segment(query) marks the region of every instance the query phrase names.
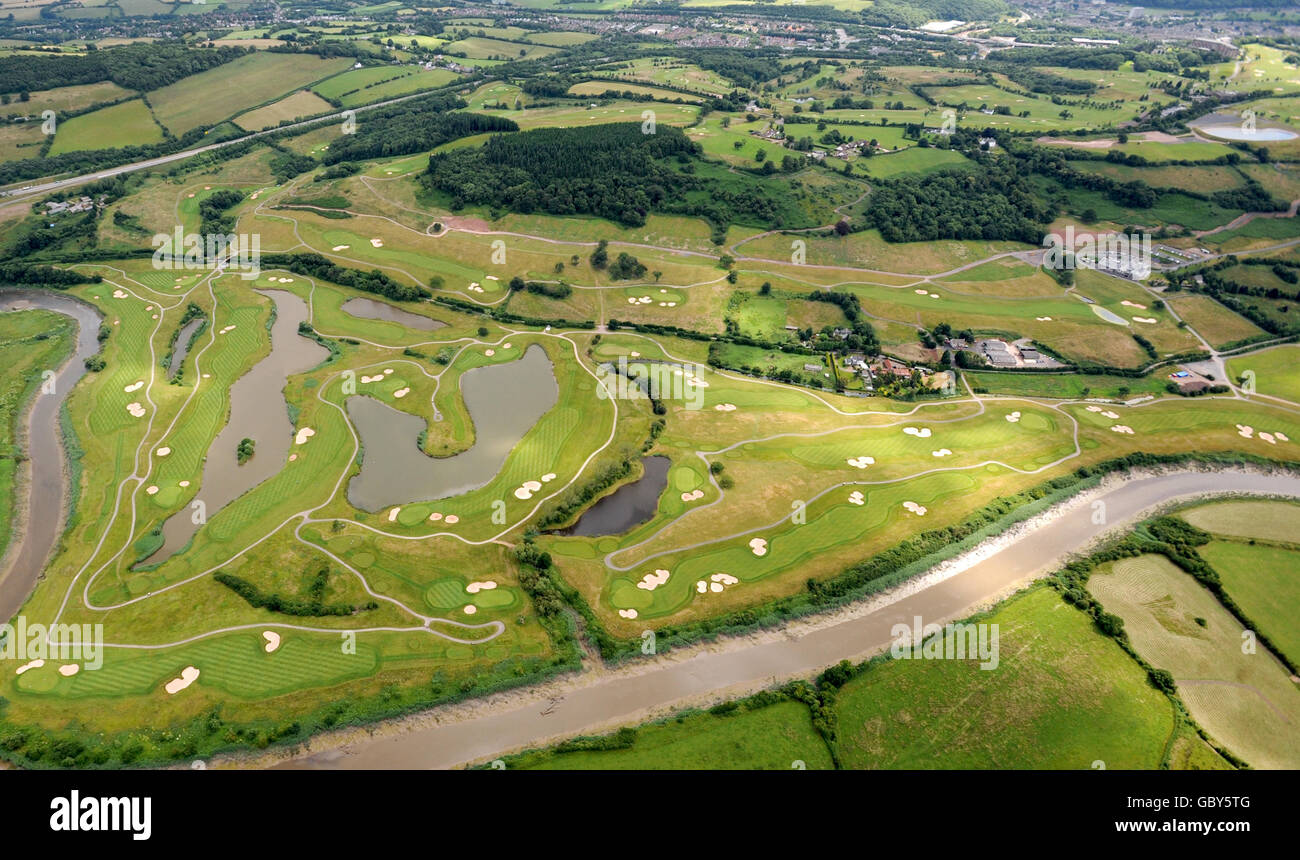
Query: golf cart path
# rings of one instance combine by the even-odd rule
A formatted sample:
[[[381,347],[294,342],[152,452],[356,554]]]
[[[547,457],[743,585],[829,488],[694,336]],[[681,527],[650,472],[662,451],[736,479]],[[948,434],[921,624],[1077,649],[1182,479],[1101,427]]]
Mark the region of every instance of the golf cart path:
[[[802,619],[777,630],[724,639],[613,669],[597,668],[541,686],[438,709],[376,728],[318,736],[275,767],[297,769],[448,768],[488,760],[509,752],[669,713],[679,708],[754,691],[796,677],[807,677],[843,659],[858,659],[884,650],[893,640],[892,628],[920,616],[924,623],[944,624],[1000,599],[1031,580],[1052,571],[1064,556],[1083,551],[1102,537],[1124,529],[1154,509],[1178,500],[1210,495],[1241,494],[1300,497],[1300,475],[1229,470],[1151,473],[1111,479],[1095,490],[1077,496],[930,572],[832,615]]]

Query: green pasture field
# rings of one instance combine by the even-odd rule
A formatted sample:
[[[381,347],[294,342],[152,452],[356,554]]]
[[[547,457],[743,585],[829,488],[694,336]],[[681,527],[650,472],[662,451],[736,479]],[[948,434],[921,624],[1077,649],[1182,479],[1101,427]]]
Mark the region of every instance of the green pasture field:
[[[48,154],[57,155],[66,152],[158,143],[163,139],[163,132],[142,99],[135,99],[74,117],[58,124],[54,142]]]
[[[1227,361],[1227,370],[1234,380],[1238,380],[1248,371],[1253,371],[1256,390],[1259,394],[1271,397],[1279,397],[1300,404],[1300,347],[1293,345],[1282,345],[1247,355],[1232,358]]]
[[[974,387],[987,390],[992,395],[1041,397],[1057,399],[1109,398],[1128,399],[1145,395],[1161,396],[1165,394],[1165,379],[1158,374],[1137,378],[1108,375],[1044,373],[984,372],[967,370],[962,373]]]
[[[480,37],[472,37],[446,44],[446,51],[451,57],[463,53],[467,58],[483,60],[487,59],[508,60],[543,58],[559,52],[560,49],[542,45],[531,45]]]
[[[831,769],[834,765],[824,741],[813,728],[809,708],[802,703],[786,700],[749,711],[743,704],[738,711],[717,715],[706,712],[687,713],[637,728],[634,744],[628,749],[562,752],[553,749],[525,753],[505,760],[508,770],[732,770],[789,770],[798,761],[807,769]]]
[[[1300,604],[1300,553],[1295,546],[1271,546],[1232,541],[1215,541],[1197,551],[1219,573],[1226,591],[1243,611],[1251,618],[1285,656],[1295,663],[1300,661],[1300,635],[1293,624],[1294,608]],[[1293,536],[1295,526],[1300,524],[1300,510],[1289,505]]]
[[[7,122],[0,125],[0,160],[5,161],[38,157],[46,138],[42,132],[40,120],[19,122]]]
[[[1162,556],[1146,555],[1105,564],[1093,572],[1087,586],[1107,611],[1123,618],[1125,630],[1136,651],[1153,666],[1170,672],[1191,715],[1212,738],[1255,768],[1294,768],[1300,760],[1300,739],[1287,727],[1300,718],[1300,705],[1287,669],[1261,645],[1256,653],[1244,653],[1241,623],[1195,580]]]
[[[885,179],[907,174],[917,174],[924,175],[949,169],[971,167],[971,162],[960,153],[937,148],[919,148],[913,147],[898,152],[876,155],[869,158],[858,158],[854,163],[873,178]]]
[[[1072,167],[1083,172],[1104,175],[1122,182],[1143,181],[1155,188],[1175,188],[1206,193],[1242,187],[1245,183],[1241,172],[1230,166],[1211,165],[1138,167],[1103,161],[1079,160],[1071,162]]]
[[[1053,589],[1038,588],[1009,600],[978,621],[999,626],[999,664],[995,671],[983,671],[976,660],[886,660],[845,684],[837,696],[838,750],[843,767],[854,769],[933,768],[1089,769],[1100,759],[1108,769],[1159,769],[1176,723],[1170,702],[1148,683],[1145,673],[1118,645],[1100,633],[1088,617],[1062,601]]]
[[[598,96],[608,91],[613,90],[620,93],[630,92],[651,97],[658,100],[671,101],[678,99],[690,103],[698,103],[703,100],[701,96],[685,94],[671,90],[638,84],[608,81],[596,79],[574,84],[568,91],[571,95],[580,96]]]
[[[55,110],[61,117],[66,112],[82,110],[96,104],[121,100],[131,96],[132,92],[109,81],[96,82],[98,83],[60,87],[30,93],[30,100],[26,102],[15,101],[0,113],[8,113],[16,108],[20,109],[31,117],[38,118],[46,110]]]

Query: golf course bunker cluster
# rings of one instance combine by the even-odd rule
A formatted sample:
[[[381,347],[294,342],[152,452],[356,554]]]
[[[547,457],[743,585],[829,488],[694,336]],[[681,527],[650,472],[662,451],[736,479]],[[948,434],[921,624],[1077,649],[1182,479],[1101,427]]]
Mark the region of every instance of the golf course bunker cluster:
[[[821,769],[1112,772],[1086,787],[1102,803],[1131,770],[1300,769],[1300,587],[1300,30],[1287,4],[1100,4],[828,0],[731,5],[610,0],[595,3],[165,4],[10,3],[0,16],[0,174],[0,757],[11,769]],[[1076,831],[1091,837],[1090,807],[1050,788]],[[191,835],[215,829],[200,786],[184,819]],[[1205,796],[1244,795],[1256,785],[1206,783]],[[1163,776],[1145,794],[1175,794]]]

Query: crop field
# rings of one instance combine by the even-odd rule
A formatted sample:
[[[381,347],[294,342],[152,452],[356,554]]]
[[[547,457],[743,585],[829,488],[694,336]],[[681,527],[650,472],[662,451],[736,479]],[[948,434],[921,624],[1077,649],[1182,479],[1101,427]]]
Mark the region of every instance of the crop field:
[[[347,59],[321,59],[310,55],[257,52],[187,78],[149,93],[150,104],[160,123],[174,134],[179,135],[197,127],[213,125],[236,114],[250,106],[272,101],[316,82],[348,67]]]
[[[1169,306],[1183,319],[1196,329],[1213,346],[1219,347],[1247,339],[1267,337],[1267,333],[1251,322],[1208,296],[1200,295],[1171,296],[1167,301]]]
[[[1161,556],[1147,555],[1112,563],[1094,572],[1088,586],[1107,611],[1120,616],[1136,651],[1155,667],[1169,671],[1177,682],[1178,692],[1194,718],[1215,740],[1256,768],[1294,768],[1300,760],[1300,739],[1287,727],[1300,717],[1300,702],[1285,666],[1261,645],[1257,651],[1242,648],[1242,626],[1205,588]]]
[[[247,130],[256,131],[279,125],[281,122],[294,120],[329,112],[333,109],[328,102],[308,90],[301,90],[272,104],[239,116],[234,119],[234,123]]]

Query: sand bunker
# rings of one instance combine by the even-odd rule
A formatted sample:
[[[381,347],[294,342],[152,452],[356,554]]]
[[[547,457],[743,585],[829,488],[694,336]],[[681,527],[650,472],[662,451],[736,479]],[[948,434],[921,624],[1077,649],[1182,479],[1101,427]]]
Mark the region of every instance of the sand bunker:
[[[1110,410],[1103,410],[1100,414],[1105,417],[1112,420],[1117,420],[1119,417],[1118,413]]]
[[[715,410],[725,412],[729,412],[733,411],[737,408],[734,404],[728,403],[723,403],[715,405]]]
[[[664,584],[668,581],[670,574],[669,570],[661,569],[656,569],[653,573],[649,573],[644,575],[641,581],[636,584],[638,588],[649,591],[653,591],[659,586]]]
[[[272,653],[277,650],[281,643],[281,636],[277,632],[271,631],[263,631],[262,635],[266,642],[264,648],[266,653]]]
[[[404,387],[393,392],[393,397],[398,399],[402,398],[411,391],[409,387]]]
[[[40,668],[46,663],[43,659],[36,659],[16,668],[16,674],[21,675],[30,670]]]
[[[489,357],[495,356],[495,349],[486,349],[484,354]]]
[[[178,487],[184,488],[188,488],[191,484],[191,482],[187,480],[183,480],[178,483]]]
[[[337,245],[333,246],[332,250],[336,252],[338,251],[345,250],[349,249],[350,245]]]
[[[156,450],[156,456],[161,457],[166,457],[171,453],[171,449],[168,447],[161,447]]]
[[[919,295],[925,295],[929,292],[925,289],[918,288],[913,291]]]
[[[464,614],[471,615],[476,614],[478,608],[473,604],[468,604],[463,609]]]
[[[383,247],[383,240],[379,238],[373,238],[369,240],[373,247],[378,248]]]
[[[144,386],[144,381],[142,380],[129,385],[124,387],[124,391],[127,393],[132,393],[137,390]]]
[[[1266,432],[1261,432],[1258,434],[1258,438],[1271,444],[1276,444],[1276,440],[1273,434]]]
[[[710,577],[710,581],[702,580],[697,581],[696,586],[697,592],[702,594],[707,592],[720,593],[727,587],[737,584],[740,581],[735,577],[725,573],[715,573]]]
[[[440,512],[434,512],[430,514],[428,520],[431,522],[435,522],[439,521],[443,519],[443,514]]]
[[[918,516],[924,516],[927,512],[927,508],[911,501],[904,501],[902,504],[905,509]]]
[[[1285,434],[1281,432],[1275,432],[1274,435],[1279,441],[1285,442],[1289,442],[1289,437]]]
[[[459,517],[456,515],[446,515],[444,521],[446,524],[453,525],[459,522]]]
[[[362,375],[359,381],[364,384],[381,381],[385,378],[383,374],[379,374],[374,376]]]
[[[932,451],[932,456],[939,458],[949,456],[951,456],[953,452],[950,449],[944,448]]]
[[[309,427],[303,427],[298,430],[295,437],[295,444],[300,445],[305,444],[307,440],[315,435],[315,431]]]
[[[681,500],[685,502],[690,502],[703,497],[705,493],[702,489],[697,489],[690,492],[685,492],[680,495]]]
[[[127,405],[126,409],[133,417],[138,418],[143,417],[146,413],[145,408],[138,402],[133,402]]]
[[[1042,317],[1036,317],[1037,322],[1038,321],[1052,321],[1052,318],[1049,316],[1046,316]]]
[[[1127,300],[1124,300],[1120,302],[1121,305],[1139,310],[1146,310],[1148,306],[1141,304],[1132,302]]]
[[[496,581],[476,581],[469,583],[466,587],[467,593],[476,594],[483,590],[492,590],[498,587]]]
[[[553,480],[557,477],[555,473],[547,473],[541,476],[541,481],[545,483]]]
[[[198,669],[192,666],[187,666],[182,672],[179,677],[168,682],[165,686],[166,693],[173,695],[188,687],[198,679],[200,672]]]
[[[864,455],[854,458],[850,458],[846,460],[848,465],[859,469],[865,469],[867,466],[874,465],[875,459],[869,456]]]
[[[75,663],[65,664],[59,668],[59,673],[65,677],[70,677],[76,675],[80,670],[80,665]]]
[[[112,296],[117,299],[123,299],[128,297],[128,294],[124,291],[120,289],[115,289]]]
[[[760,538],[754,538],[748,543],[754,555],[760,557],[766,555],[767,551],[767,540]]]
[[[1121,434],[1133,435],[1135,432],[1132,428],[1126,425],[1118,424],[1112,426],[1110,429],[1114,432]]]
[[[908,435],[912,435],[921,438],[927,438],[931,436],[931,430],[927,428],[904,427],[903,432]]]
[[[1149,324],[1154,324],[1159,321],[1155,318],[1150,318],[1133,316],[1135,317],[1132,317],[1133,321],[1140,323]]]
[[[515,489],[514,494],[519,500],[527,500],[531,498],[533,494],[542,488],[541,482],[529,480],[523,483],[519,488]]]
[[[1014,411],[1005,416],[1005,417],[1008,422],[1014,423],[1018,423],[1021,418],[1021,411]]]
[[[852,504],[862,506],[865,502],[865,497],[861,490],[854,490],[849,494],[848,501]]]
[[[638,615],[637,609],[621,609],[617,611],[621,617],[629,619],[635,619]]]
[[[1253,437],[1254,431],[1253,427],[1247,425],[1237,424],[1238,435],[1248,439]]]
[[[152,496],[159,492],[159,487],[155,485],[152,485],[146,488],[146,493]]]
[[[398,506],[391,509],[388,516],[388,522],[394,522],[399,514],[402,507]]]

